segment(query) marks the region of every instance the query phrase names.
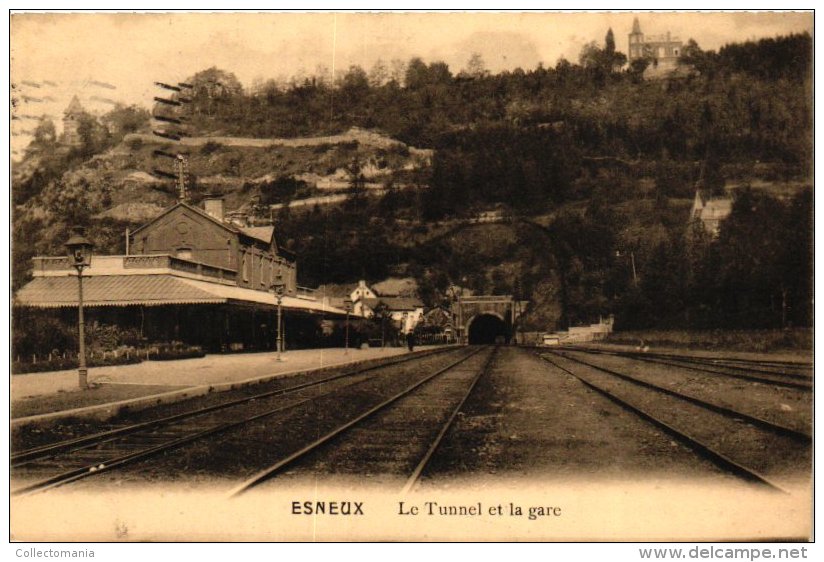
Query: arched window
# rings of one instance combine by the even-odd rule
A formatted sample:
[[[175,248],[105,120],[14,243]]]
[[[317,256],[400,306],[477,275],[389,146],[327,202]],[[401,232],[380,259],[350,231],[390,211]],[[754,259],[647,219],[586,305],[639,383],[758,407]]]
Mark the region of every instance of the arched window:
[[[242,278],[244,282],[248,282],[248,266],[247,253],[245,252],[243,253],[242,262]]]

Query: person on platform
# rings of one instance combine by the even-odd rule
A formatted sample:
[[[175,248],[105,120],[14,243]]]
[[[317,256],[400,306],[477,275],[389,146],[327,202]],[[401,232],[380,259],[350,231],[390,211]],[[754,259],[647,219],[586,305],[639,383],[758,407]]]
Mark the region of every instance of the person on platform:
[[[415,337],[414,332],[410,331],[407,335],[407,343],[408,349],[410,352],[414,351],[415,339]]]

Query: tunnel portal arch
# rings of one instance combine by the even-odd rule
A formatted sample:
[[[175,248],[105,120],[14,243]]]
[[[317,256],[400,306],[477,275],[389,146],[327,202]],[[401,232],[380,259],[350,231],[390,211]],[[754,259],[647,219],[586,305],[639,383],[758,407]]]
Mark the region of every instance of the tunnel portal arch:
[[[471,318],[467,325],[468,344],[473,345],[484,345],[498,343],[508,343],[510,338],[510,332],[509,327],[506,321],[501,315],[491,312],[478,314]]]
[[[510,295],[477,295],[473,296],[459,296],[456,302],[456,325],[458,332],[458,340],[462,343],[476,344],[479,340],[488,343],[494,343],[499,336],[503,336],[503,343],[509,343],[515,332],[514,328],[518,319],[526,308],[528,301],[516,300]],[[491,336],[493,341],[487,341]]]

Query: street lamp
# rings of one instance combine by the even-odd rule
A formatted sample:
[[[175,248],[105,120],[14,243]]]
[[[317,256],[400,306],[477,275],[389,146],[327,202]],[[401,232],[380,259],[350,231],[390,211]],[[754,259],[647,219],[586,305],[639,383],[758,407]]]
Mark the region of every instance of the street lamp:
[[[86,362],[85,341],[82,274],[84,268],[91,265],[93,243],[84,237],[84,227],[75,227],[73,234],[65,244],[70,263],[78,271],[78,326],[79,348],[78,358],[79,364],[78,370],[79,380],[80,389],[88,389],[87,368]]]
[[[285,291],[285,282],[283,281],[282,274],[279,273],[271,287],[275,296],[277,303],[277,338],[276,342],[277,354],[277,361],[282,361],[282,357],[281,355],[283,346],[282,337],[282,301]]]
[[[345,337],[345,354],[348,355],[349,351],[349,318],[353,305],[353,301],[350,299],[344,299],[344,307],[346,311]]]
[[[638,282],[638,278],[636,270],[636,266],[635,262],[634,251],[630,251],[630,259],[632,271],[633,283],[637,288]],[[615,254],[616,258],[620,258],[624,256],[620,250],[616,250]]]
[[[459,292],[454,284],[450,284],[449,290],[451,295],[450,310],[452,318],[453,327],[455,331],[455,335],[456,343],[460,343],[462,329],[461,306],[461,294],[463,289]]]

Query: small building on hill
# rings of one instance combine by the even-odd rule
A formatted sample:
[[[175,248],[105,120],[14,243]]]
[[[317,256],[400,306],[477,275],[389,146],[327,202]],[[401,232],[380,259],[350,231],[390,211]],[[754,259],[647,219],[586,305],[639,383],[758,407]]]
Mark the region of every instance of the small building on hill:
[[[733,201],[728,197],[714,197],[699,188],[696,192],[690,216],[692,221],[700,221],[705,231],[713,237],[719,236],[721,222],[731,214]]]
[[[82,118],[88,114],[81,104],[76,94],[71,100],[64,112],[63,121],[63,143],[69,146],[79,146],[82,141],[79,132],[79,126]]]
[[[641,30],[640,22],[636,16],[633,21],[633,26],[628,38],[629,43],[628,56],[628,62],[643,58],[650,58],[655,66],[667,67],[672,70],[677,66],[683,43],[678,37],[671,36],[670,32],[660,35],[645,35]]]

